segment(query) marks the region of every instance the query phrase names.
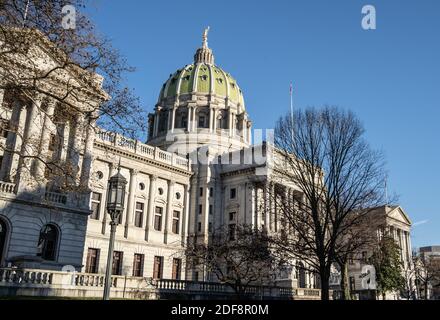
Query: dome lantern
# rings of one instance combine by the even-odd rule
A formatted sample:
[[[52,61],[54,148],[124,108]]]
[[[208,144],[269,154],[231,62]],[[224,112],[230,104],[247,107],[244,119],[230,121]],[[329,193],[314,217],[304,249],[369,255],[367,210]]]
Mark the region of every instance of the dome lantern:
[[[196,53],[194,56],[194,62],[195,64],[200,63],[204,63],[212,65],[214,65],[214,56],[211,49],[208,46],[208,34],[210,27],[208,26],[204,31],[203,35],[202,36],[202,47],[198,49],[197,49]]]

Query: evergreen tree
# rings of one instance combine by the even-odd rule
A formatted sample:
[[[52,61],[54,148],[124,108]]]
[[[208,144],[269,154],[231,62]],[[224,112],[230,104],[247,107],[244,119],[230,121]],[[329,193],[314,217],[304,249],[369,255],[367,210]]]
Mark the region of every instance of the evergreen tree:
[[[378,294],[381,294],[384,300],[387,292],[398,291],[402,290],[405,284],[404,278],[402,274],[402,264],[400,256],[400,247],[390,235],[385,235],[379,242],[377,247],[373,253],[371,261],[376,270],[376,279]]]

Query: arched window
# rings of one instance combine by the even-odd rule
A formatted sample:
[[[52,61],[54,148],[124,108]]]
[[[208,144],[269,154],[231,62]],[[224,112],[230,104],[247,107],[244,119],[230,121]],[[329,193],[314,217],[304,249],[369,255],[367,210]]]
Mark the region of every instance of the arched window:
[[[46,260],[50,260],[54,261],[56,258],[56,252],[58,241],[59,234],[57,229],[54,225],[48,224],[41,229],[38,244],[38,250],[37,255]]]
[[[6,252],[6,243],[8,231],[7,225],[5,221],[3,221],[0,217],[0,265],[5,257],[4,256]]]

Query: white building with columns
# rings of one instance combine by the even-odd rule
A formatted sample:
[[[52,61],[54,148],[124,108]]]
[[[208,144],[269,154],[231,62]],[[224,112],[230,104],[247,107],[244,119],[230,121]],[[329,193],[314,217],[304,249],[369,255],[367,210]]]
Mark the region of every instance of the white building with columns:
[[[186,269],[181,253],[187,240],[196,237],[208,242],[211,231],[225,225],[232,230],[242,223],[273,232],[281,230],[281,222],[268,191],[279,186],[289,198],[301,197],[300,192],[295,186],[282,184],[270,175],[274,165],[267,161],[272,149],[266,144],[253,146],[251,136],[252,123],[245,107],[243,93],[237,82],[230,74],[214,64],[214,55],[207,42],[207,32],[205,32],[202,45],[195,53],[193,62],[174,72],[162,86],[154,112],[148,117],[149,124],[148,141],[144,143],[96,127],[89,105],[97,107],[108,97],[101,87],[103,79],[96,75],[87,75],[92,81],[80,92],[87,97],[87,104],[73,110],[40,94],[31,99],[22,97],[2,83],[0,94],[0,114],[2,121],[0,184],[0,266],[59,270],[68,265],[85,274],[101,274],[105,272],[109,237],[109,217],[105,209],[107,181],[116,171],[120,162],[121,173],[128,181],[126,192],[126,205],[117,230],[112,270],[114,275],[161,279],[215,281],[212,275],[201,270]],[[303,270],[291,270],[278,280],[282,285],[312,289],[320,285],[317,278]],[[61,168],[69,168],[71,191],[59,187],[65,184],[56,173]],[[76,69],[52,81],[67,81],[81,78]],[[35,44],[35,50],[50,47],[50,43],[42,38],[41,43]],[[49,158],[56,166],[49,172],[46,163]],[[275,208],[271,214],[264,214],[263,207]],[[56,57],[48,55],[46,59],[56,65]]]

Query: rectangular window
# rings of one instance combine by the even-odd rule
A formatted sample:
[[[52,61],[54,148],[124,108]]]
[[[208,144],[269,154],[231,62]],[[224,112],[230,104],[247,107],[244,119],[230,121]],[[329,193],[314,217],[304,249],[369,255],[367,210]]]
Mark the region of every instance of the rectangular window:
[[[142,227],[144,211],[144,203],[140,202],[136,202],[135,215],[135,219],[134,223],[136,227]]]
[[[236,197],[236,188],[231,188],[230,191],[230,199],[235,199]]]
[[[362,251],[362,260],[364,263],[367,262],[367,251]]]
[[[154,224],[154,228],[155,230],[160,231],[162,230],[162,216],[163,208],[161,207],[156,207],[155,210]]]
[[[349,258],[348,263],[351,265],[355,264],[354,263],[353,255],[350,255]]]
[[[180,280],[181,276],[181,266],[182,264],[181,259],[175,258],[173,258],[172,273],[172,279],[176,280]]]
[[[212,232],[212,222],[209,222],[208,228],[208,232]]]
[[[0,136],[7,138],[9,130],[9,120],[1,118],[0,119]]]
[[[203,208],[203,207],[200,203],[199,208],[199,214],[202,214]]]
[[[212,186],[209,190],[209,197],[213,197],[213,189]]]
[[[209,207],[209,214],[212,215],[213,213],[213,205],[210,204]]]
[[[235,236],[236,226],[235,224],[229,224],[229,240],[235,240]]]
[[[87,257],[85,273],[98,273],[99,254],[100,250],[98,249],[92,248],[88,248]]]
[[[137,277],[141,277],[143,276],[144,258],[144,254],[134,254],[133,269],[133,276]]]
[[[180,224],[180,212],[175,210],[173,212],[172,230],[172,232],[175,234],[179,234]]]
[[[236,212],[230,212],[229,215],[229,221],[235,221],[235,218]]]
[[[201,232],[202,230],[202,223],[200,222],[198,222],[198,232]]]
[[[204,128],[205,126],[205,117],[203,116],[199,116],[198,123],[198,127],[200,128]]]
[[[50,151],[54,151],[56,148],[57,142],[57,138],[55,134],[50,134],[50,139],[48,149]]]
[[[349,283],[350,291],[354,291],[355,289],[355,278],[353,277],[349,277]]]
[[[123,254],[123,252],[119,251],[114,251],[113,254],[112,275],[121,275],[122,273]]]
[[[161,256],[155,256],[154,259],[153,274],[153,278],[156,279],[161,279],[163,274],[163,257]]]
[[[203,195],[203,188],[200,188],[199,191],[199,196],[202,197]]]
[[[92,192],[91,203],[91,207],[92,213],[90,216],[90,218],[95,220],[99,220],[100,216],[101,195],[101,193]]]

